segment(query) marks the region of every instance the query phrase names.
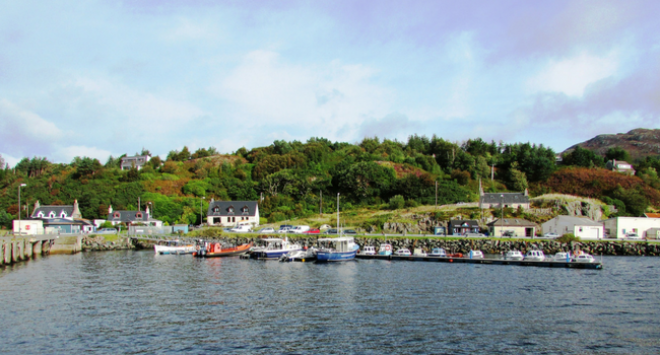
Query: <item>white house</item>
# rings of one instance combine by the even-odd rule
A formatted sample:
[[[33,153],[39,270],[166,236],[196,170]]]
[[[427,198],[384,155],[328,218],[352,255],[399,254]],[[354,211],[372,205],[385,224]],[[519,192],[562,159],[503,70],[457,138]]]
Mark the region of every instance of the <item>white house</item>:
[[[128,170],[134,167],[138,170],[142,170],[140,169],[149,162],[151,156],[147,155],[143,155],[139,156],[135,156],[125,157],[121,158],[121,170]]]
[[[575,216],[566,216],[560,215],[542,224],[542,230],[543,234],[552,232],[561,235],[568,233],[572,233],[573,234],[581,239],[600,239],[604,238],[604,228],[603,223],[594,221],[587,217]]]
[[[13,233],[23,235],[33,235],[44,234],[44,229],[43,220],[36,219],[34,220],[13,220]]]
[[[211,200],[207,213],[207,221],[208,225],[230,226],[236,226],[243,223],[255,227],[259,226],[260,221],[258,205],[257,201],[215,201]]]
[[[163,221],[152,218],[148,206],[145,211],[114,211],[110,205],[108,211],[107,221],[111,222],[113,226],[118,224],[123,223],[127,225],[142,225],[159,227],[163,227]]]
[[[481,209],[500,208],[504,207],[517,209],[519,207],[526,209],[530,209],[530,201],[528,191],[526,188],[524,192],[490,193],[485,193],[482,187],[480,179],[479,184],[479,192],[480,194],[479,207]]]
[[[523,219],[513,218],[507,218],[503,219],[497,219],[487,224],[489,228],[490,235],[495,237],[512,236],[510,237],[517,236],[533,237],[536,233],[537,225],[534,223]]]
[[[630,175],[634,175],[635,171],[631,163],[624,161],[611,160],[606,163],[606,168],[613,171]]]
[[[646,233],[649,229],[660,228],[660,219],[656,218],[636,217],[615,217],[603,221],[606,235],[610,238],[617,238],[615,239],[625,238],[627,233],[635,233],[642,237],[646,237]]]

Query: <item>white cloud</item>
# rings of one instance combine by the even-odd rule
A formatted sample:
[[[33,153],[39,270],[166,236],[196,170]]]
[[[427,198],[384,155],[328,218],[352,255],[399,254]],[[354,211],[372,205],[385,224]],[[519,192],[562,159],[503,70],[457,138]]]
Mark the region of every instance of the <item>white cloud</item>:
[[[210,91],[228,102],[237,117],[251,117],[251,121],[242,123],[249,126],[274,125],[286,125],[315,130],[306,134],[315,136],[320,135],[333,137],[341,127],[348,125],[357,127],[365,119],[384,116],[388,111],[392,95],[388,90],[372,83],[375,73],[373,69],[360,65],[345,65],[335,61],[325,66],[306,66],[283,63],[276,52],[258,50],[249,53],[238,67],[209,87]]]
[[[0,99],[0,150],[13,155],[19,155],[27,151],[36,154],[48,154],[52,143],[62,138],[63,132],[53,123],[43,118],[39,115],[29,110],[22,108],[6,99]]]
[[[547,91],[560,92],[570,96],[582,96],[586,87],[590,84],[602,79],[615,75],[618,68],[618,61],[615,55],[611,54],[605,57],[598,57],[584,53],[579,55],[568,59],[558,61],[554,60],[550,60],[540,73],[529,81],[528,85],[532,91]]]

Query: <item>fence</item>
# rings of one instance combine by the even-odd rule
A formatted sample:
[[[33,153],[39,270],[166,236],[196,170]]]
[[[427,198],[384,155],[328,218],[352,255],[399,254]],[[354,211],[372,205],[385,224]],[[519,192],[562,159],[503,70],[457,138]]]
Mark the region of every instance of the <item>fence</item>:
[[[129,226],[128,234],[133,236],[138,235],[168,235],[172,234],[172,226],[153,227],[155,226]]]

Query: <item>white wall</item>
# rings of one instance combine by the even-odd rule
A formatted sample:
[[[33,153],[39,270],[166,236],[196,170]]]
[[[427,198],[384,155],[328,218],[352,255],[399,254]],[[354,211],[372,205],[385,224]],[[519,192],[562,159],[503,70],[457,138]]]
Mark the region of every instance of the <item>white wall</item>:
[[[19,228],[21,235],[31,235],[44,234],[43,220],[13,220],[13,231],[15,234],[19,234]]]
[[[644,237],[647,229],[654,228],[660,228],[660,219],[641,217],[616,217],[603,221],[607,233],[609,230],[609,237],[620,239],[625,238],[625,234],[631,232],[636,232],[639,236]]]

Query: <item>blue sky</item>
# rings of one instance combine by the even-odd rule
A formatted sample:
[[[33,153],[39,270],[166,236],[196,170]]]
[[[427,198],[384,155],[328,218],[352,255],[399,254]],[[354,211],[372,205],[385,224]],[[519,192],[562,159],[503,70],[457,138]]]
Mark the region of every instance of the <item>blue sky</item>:
[[[276,139],[305,141],[311,137],[324,137],[334,141],[359,142],[362,138],[375,136],[405,141],[410,134],[434,135],[457,142],[471,138],[544,144],[558,151],[599,134],[626,132],[635,128],[660,128],[660,1],[506,1],[502,0],[466,1],[181,1],[10,1],[0,0],[0,123],[0,153],[11,166],[23,157],[44,156],[55,162],[69,162],[76,156],[90,156],[105,162],[109,156],[138,153],[143,147],[160,156],[186,145],[192,150],[212,146],[224,153],[271,144]]]

